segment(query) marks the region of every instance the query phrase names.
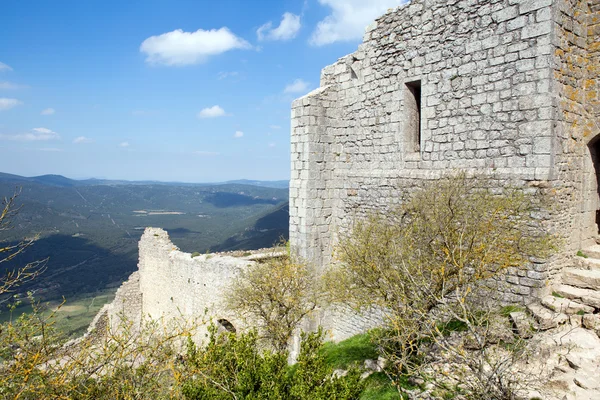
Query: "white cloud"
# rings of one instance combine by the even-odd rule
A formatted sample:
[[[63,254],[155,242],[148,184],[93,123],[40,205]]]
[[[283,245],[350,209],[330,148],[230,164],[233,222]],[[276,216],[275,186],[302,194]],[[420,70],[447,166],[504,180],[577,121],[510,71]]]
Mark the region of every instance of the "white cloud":
[[[240,138],[244,136],[244,133],[241,131],[237,131],[235,132],[233,137],[236,138]]]
[[[406,0],[372,0],[368,1],[362,0],[319,0],[319,4],[331,8],[331,14],[321,21],[318,24],[310,39],[310,44],[320,46],[341,41],[345,41],[360,40],[365,32],[365,28],[378,17],[382,15],[389,9],[400,5],[406,3]]]
[[[9,66],[1,62],[0,63],[0,71],[12,71],[12,68]]]
[[[201,156],[216,156],[221,154],[217,152],[203,151],[195,151],[194,154]]]
[[[170,66],[179,66],[195,64],[204,62],[211,56],[217,55],[235,49],[248,49],[253,48],[248,42],[232,33],[228,28],[224,27],[219,29],[207,30],[200,29],[194,32],[185,32],[180,29],[147,38],[140,46],[140,51],[147,55],[146,62],[150,64],[160,64]]]
[[[88,143],[92,143],[94,140],[90,138],[83,136],[79,136],[73,140],[73,143],[78,144]]]
[[[226,116],[224,109],[217,105],[203,109],[197,114],[198,118],[213,118]]]
[[[270,125],[270,129],[277,130],[281,129],[281,126],[277,125]]]
[[[41,115],[51,115],[55,114],[56,110],[52,108],[47,108],[41,111]]]
[[[125,148],[130,146],[129,142],[125,141],[123,143],[122,141],[119,145],[119,147]]]
[[[0,111],[2,111],[10,109],[16,106],[24,104],[22,102],[16,99],[8,98],[0,98]]]
[[[0,90],[6,90],[19,89],[24,87],[24,86],[13,83],[6,81],[0,81]]]
[[[27,142],[36,141],[43,141],[56,140],[61,138],[56,132],[46,128],[35,128],[30,132],[12,135],[0,134],[0,138],[17,141],[29,141]]]
[[[228,72],[224,71],[222,71],[218,73],[218,79],[221,80],[231,77],[235,77],[239,75],[239,72],[235,71]]]
[[[276,147],[276,144],[272,142],[268,144],[269,149],[270,148],[272,148]]]
[[[305,92],[308,90],[309,84],[301,79],[296,79],[295,81],[290,84],[287,85],[284,90],[284,93],[300,93]]]
[[[283,14],[279,27],[272,28],[272,23],[269,22],[261,26],[256,32],[259,41],[268,40],[289,40],[296,37],[301,27],[300,16],[287,12]]]

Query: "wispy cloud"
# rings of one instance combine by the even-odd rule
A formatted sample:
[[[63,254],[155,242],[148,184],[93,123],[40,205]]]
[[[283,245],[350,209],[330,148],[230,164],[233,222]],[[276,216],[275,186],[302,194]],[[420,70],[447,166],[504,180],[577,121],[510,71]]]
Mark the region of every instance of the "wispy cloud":
[[[54,115],[56,111],[54,108],[47,108],[41,111],[41,115]]]
[[[244,133],[241,131],[237,131],[235,132],[233,137],[236,138],[240,138],[244,136]]]
[[[76,137],[73,141],[73,143],[78,144],[90,143],[94,142],[94,140],[90,138],[83,136],[78,136],[80,137]]]
[[[5,64],[1,62],[0,63],[0,71],[12,71],[12,68],[6,64]]]
[[[272,148],[276,147],[276,144],[272,142],[268,144],[269,149],[270,148]]]
[[[192,153],[201,156],[217,156],[221,154],[219,152],[203,151],[196,151]]]
[[[37,141],[43,141],[56,140],[61,138],[56,132],[46,128],[34,128],[29,132],[11,135],[4,134],[0,134],[0,138],[9,140],[18,141],[24,141],[28,142]]]
[[[214,106],[202,109],[197,115],[198,118],[211,118],[222,117],[227,115],[224,109],[219,106],[220,105],[216,105]]]
[[[361,40],[367,26],[378,17],[385,13],[390,8],[398,6],[407,2],[406,0],[318,0],[320,4],[331,9],[331,14],[317,24],[317,26],[310,39],[310,44],[320,46],[342,41]]]
[[[274,28],[271,21],[268,22],[257,29],[257,37],[259,41],[268,40],[279,40],[283,41],[292,39],[296,37],[301,28],[300,16],[287,12],[283,14],[280,25]]]
[[[36,150],[48,152],[61,152],[64,150],[60,148],[40,148]]]
[[[281,126],[277,125],[270,125],[270,129],[277,130],[281,129]]]
[[[4,111],[23,104],[22,102],[16,99],[10,98],[0,98],[0,111]]]
[[[185,32],[180,29],[147,38],[140,46],[140,51],[147,55],[146,62],[150,64],[157,64],[171,66],[179,66],[196,64],[205,62],[208,58],[235,49],[251,49],[252,47],[248,42],[232,33],[228,28],[224,27],[219,29],[207,30],[200,29],[194,32]]]
[[[228,72],[226,71],[222,71],[218,73],[218,79],[221,80],[232,77],[237,77],[239,74],[239,72],[235,71]]]
[[[122,142],[119,145],[119,147],[125,148],[130,146],[130,143],[126,141]]]
[[[304,81],[301,79],[296,79],[295,81],[287,85],[284,90],[284,93],[303,93],[307,91],[309,86],[309,83]]]
[[[27,88],[27,86],[14,83],[6,81],[0,81],[0,90],[14,90],[18,89]]]

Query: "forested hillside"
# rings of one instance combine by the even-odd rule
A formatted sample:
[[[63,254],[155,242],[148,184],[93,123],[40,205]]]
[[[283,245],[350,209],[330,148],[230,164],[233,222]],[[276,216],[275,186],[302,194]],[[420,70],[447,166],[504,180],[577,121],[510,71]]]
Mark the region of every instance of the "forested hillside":
[[[21,291],[34,290],[37,299],[51,300],[66,296],[67,300],[92,297],[108,288],[113,290],[137,268],[137,241],[146,226],[160,227],[168,231],[174,243],[187,252],[221,251],[267,247],[288,235],[288,192],[286,188],[257,186],[234,183],[214,184],[195,184],[132,182],[92,180],[78,181],[55,175],[27,178],[0,173],[0,196],[7,197],[19,192],[17,203],[21,208],[13,221],[12,230],[1,232],[0,242],[16,242],[24,238],[39,235],[39,240],[20,257],[14,260],[14,265],[21,265],[31,260],[49,258],[46,272],[30,287],[26,287]],[[281,186],[281,182],[274,182],[272,186]],[[3,311],[0,319],[7,316]]]

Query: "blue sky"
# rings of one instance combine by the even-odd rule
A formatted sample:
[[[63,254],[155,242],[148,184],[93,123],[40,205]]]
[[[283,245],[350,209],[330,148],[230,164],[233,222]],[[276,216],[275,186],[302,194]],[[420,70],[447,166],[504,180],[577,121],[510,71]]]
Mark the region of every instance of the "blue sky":
[[[19,0],[0,3],[0,171],[30,176],[52,173],[75,178],[98,178],[202,182],[244,178],[253,179],[289,179],[290,104],[292,100],[318,87],[320,69],[356,49],[366,25],[388,8],[401,4],[402,0],[264,0],[178,1],[156,0],[84,1],[78,0],[44,1]]]

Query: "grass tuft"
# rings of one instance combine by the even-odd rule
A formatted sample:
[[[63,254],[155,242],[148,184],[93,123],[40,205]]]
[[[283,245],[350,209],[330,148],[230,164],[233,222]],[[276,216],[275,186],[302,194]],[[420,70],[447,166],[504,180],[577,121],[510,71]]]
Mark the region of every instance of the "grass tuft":
[[[344,369],[356,363],[362,364],[367,359],[378,359],[378,353],[375,344],[373,343],[369,334],[360,334],[338,343],[326,342],[323,347],[322,351],[328,364],[333,366],[336,369]]]
[[[589,258],[588,257],[585,253],[584,254],[582,250],[579,250],[576,254],[577,256],[585,258]]]

